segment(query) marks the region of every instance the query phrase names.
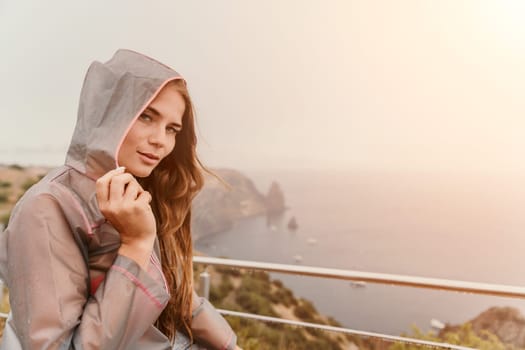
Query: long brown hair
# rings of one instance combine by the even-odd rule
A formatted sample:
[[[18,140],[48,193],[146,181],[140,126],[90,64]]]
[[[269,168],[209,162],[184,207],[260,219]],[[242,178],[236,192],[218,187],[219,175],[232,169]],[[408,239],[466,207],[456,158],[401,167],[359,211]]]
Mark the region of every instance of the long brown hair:
[[[192,298],[193,286],[193,269],[192,258],[193,254],[191,232],[191,204],[194,197],[202,187],[204,183],[203,171],[209,172],[201,163],[196,154],[196,141],[194,109],[184,81],[176,80],[170,83],[164,88],[173,87],[182,95],[185,102],[185,110],[182,120],[182,130],[176,137],[176,144],[174,150],[165,158],[159,164],[148,177],[140,180],[141,184],[152,196],[151,206],[157,222],[157,233],[160,245],[162,269],[168,285],[171,296],[169,302],[157,321],[156,326],[173,341],[176,330],[182,331],[192,338],[191,329]]]

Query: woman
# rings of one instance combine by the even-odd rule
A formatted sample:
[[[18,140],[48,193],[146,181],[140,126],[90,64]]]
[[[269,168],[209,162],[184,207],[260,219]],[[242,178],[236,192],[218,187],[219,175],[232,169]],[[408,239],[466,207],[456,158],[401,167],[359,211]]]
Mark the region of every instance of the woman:
[[[191,200],[203,185],[200,163],[196,157],[193,107],[183,79],[172,69],[144,55],[128,50],[119,50],[110,61],[104,63],[94,62],[87,72],[81,94],[77,123],[67,155],[65,165],[53,170],[22,197],[13,210],[8,226],[0,238],[0,276],[8,285],[10,291],[11,313],[4,331],[2,349],[184,349],[202,347],[209,349],[236,349],[236,337],[227,323],[209,303],[195,294],[192,285],[192,242],[190,234]]]

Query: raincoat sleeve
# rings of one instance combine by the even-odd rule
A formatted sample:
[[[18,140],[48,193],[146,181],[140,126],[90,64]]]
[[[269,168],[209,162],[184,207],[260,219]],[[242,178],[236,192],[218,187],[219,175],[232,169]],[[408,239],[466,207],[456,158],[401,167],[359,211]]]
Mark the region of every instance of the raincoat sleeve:
[[[191,327],[193,336],[197,343],[206,347],[211,350],[231,350],[235,349],[237,337],[227,322],[212,305],[207,299],[199,297],[195,292],[193,293],[194,307],[192,317],[192,323]]]
[[[27,198],[10,223],[8,240],[9,258],[8,271],[12,313],[12,322],[23,349],[87,349],[111,350],[128,348],[140,338],[159,316],[169,298],[166,286],[141,268],[133,261],[123,256],[118,256],[94,295],[88,294],[86,282],[87,267],[81,252],[74,239],[70,228],[59,205],[53,197],[45,194]]]

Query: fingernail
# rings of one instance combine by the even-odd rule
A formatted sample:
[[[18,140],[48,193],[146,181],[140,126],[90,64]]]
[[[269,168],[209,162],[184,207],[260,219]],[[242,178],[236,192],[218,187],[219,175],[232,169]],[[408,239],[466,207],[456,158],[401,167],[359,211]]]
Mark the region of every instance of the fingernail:
[[[121,166],[115,169],[115,170],[119,172],[124,172],[126,168],[123,166]]]

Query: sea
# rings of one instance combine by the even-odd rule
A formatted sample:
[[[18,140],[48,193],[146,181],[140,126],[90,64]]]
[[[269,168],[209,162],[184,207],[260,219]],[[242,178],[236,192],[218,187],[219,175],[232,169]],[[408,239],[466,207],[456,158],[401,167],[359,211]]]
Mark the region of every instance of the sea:
[[[270,262],[466,281],[525,287],[525,175],[512,173],[466,173],[438,171],[399,171],[371,170],[367,171],[275,170],[275,171],[245,171],[262,193],[266,193],[272,181],[277,181],[284,193],[288,210],[279,217],[255,217],[244,219],[227,231],[203,237],[195,241],[195,248],[211,256]],[[525,299],[520,299],[369,283],[356,285],[346,281],[271,273],[272,279],[279,279],[298,296],[312,301],[319,312],[333,317],[344,326],[353,329],[397,335],[411,332],[413,325],[426,331],[431,329],[430,320],[435,319],[452,325],[467,322],[492,306],[508,306],[518,308],[525,316]],[[292,217],[296,218],[298,230],[289,230],[287,224]]]

